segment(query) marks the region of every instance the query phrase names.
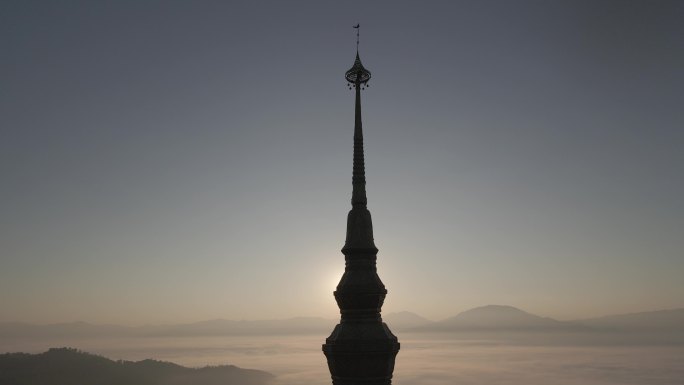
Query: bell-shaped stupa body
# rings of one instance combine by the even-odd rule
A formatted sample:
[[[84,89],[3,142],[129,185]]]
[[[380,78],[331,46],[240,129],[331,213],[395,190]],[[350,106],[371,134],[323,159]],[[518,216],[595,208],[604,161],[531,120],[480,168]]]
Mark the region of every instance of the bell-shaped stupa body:
[[[394,368],[395,358],[401,345],[381,318],[381,310],[387,291],[376,270],[377,249],[374,243],[371,215],[367,208],[365,185],[365,172],[360,93],[370,79],[370,72],[362,66],[357,50],[356,59],[352,68],[345,73],[345,78],[355,89],[355,110],[352,208],[347,217],[346,241],[342,251],[346,262],[345,271],[334,293],[341,315],[341,320],[326,340],[323,348],[334,385],[390,385]]]

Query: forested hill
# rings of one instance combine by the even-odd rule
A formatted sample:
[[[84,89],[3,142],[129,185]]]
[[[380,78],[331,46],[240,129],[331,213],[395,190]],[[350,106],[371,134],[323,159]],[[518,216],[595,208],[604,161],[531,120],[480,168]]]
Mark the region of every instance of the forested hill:
[[[54,348],[40,354],[12,353],[0,354],[0,385],[88,385],[92,384],[105,385],[194,385],[198,384],[209,385],[266,385],[274,376],[266,372],[240,368],[230,365],[199,368],[188,368],[171,363],[152,360],[134,361],[115,361],[99,356],[69,348]]]

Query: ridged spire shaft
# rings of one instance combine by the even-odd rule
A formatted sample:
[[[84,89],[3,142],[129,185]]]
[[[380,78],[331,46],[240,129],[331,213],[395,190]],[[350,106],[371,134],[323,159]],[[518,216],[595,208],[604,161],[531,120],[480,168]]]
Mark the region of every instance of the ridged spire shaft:
[[[377,252],[373,239],[373,232],[371,215],[367,207],[364,149],[361,107],[361,90],[366,87],[370,78],[370,72],[363,67],[357,50],[356,56],[353,67],[345,73],[345,78],[352,83],[355,90],[355,112],[353,157],[352,190],[352,207],[347,219],[347,233],[345,245],[342,251],[350,259],[357,259],[359,255],[364,255],[363,259]]]
[[[366,183],[365,174],[365,166],[364,151],[363,134],[361,114],[361,106],[360,85],[358,80],[355,85],[356,96],[355,101],[355,115],[354,138],[353,161],[353,174],[352,181],[353,185],[352,198],[352,207],[367,207],[367,200],[365,187]]]

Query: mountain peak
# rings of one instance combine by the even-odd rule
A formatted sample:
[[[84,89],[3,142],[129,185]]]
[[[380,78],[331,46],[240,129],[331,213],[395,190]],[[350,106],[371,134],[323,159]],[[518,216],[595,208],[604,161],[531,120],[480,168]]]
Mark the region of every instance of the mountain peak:
[[[484,330],[531,331],[576,329],[580,326],[571,323],[558,321],[550,318],[538,316],[524,311],[515,307],[506,305],[492,305],[494,304],[474,308],[464,311],[455,316],[436,323],[430,328],[437,330]]]
[[[471,312],[510,312],[530,314],[520,309],[512,306],[506,305],[502,305],[491,304],[483,306],[477,307],[465,311],[460,314]]]

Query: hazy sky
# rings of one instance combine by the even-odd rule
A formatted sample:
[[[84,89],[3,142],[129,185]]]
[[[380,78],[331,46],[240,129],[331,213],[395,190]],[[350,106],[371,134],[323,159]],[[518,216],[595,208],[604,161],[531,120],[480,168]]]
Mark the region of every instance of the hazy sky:
[[[361,57],[374,76],[363,96],[369,207],[373,215],[380,274],[389,291],[384,312],[410,310],[436,320],[480,304],[506,304],[561,319],[684,306],[684,22],[684,1],[434,1],[430,2],[216,1],[129,1],[2,1],[0,9],[0,321],[56,322],[77,320],[131,324],[184,322],[215,318],[282,318],[301,315],[335,317],[337,310],[332,293],[345,264],[341,253],[351,193],[353,95],[342,76],[355,57],[354,23],[361,23]]]

